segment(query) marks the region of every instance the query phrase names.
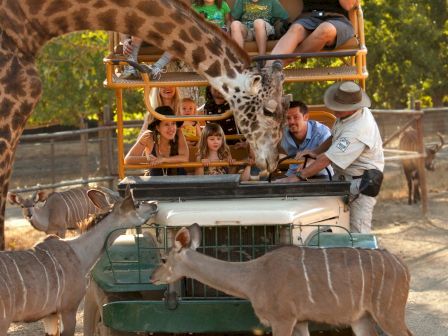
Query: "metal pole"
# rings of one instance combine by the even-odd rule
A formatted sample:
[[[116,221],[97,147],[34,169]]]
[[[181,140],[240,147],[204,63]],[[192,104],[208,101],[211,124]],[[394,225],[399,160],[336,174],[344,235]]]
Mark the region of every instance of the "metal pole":
[[[418,150],[422,157],[418,159],[418,170],[420,186],[421,194],[422,214],[425,215],[427,214],[428,204],[427,183],[426,179],[425,162],[425,156],[426,156],[424,144],[423,123],[423,115],[416,120],[416,125],[418,146]],[[415,110],[421,111],[421,102],[416,100],[415,105]]]

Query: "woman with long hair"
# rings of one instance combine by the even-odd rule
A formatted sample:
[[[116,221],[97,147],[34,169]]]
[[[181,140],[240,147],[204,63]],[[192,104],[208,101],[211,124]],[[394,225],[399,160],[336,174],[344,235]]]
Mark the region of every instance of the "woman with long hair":
[[[184,136],[178,129],[183,123],[174,121],[154,119],[148,126],[146,130],[140,134],[136,142],[127,154],[124,160],[126,164],[147,163],[152,167],[164,163],[175,163],[188,162],[189,158],[189,152],[188,145]],[[174,168],[165,169],[161,168],[151,168],[145,175],[157,176],[166,175],[186,175],[185,169],[181,168],[174,169]],[[168,116],[174,116],[173,110],[168,106],[161,106],[154,109],[159,113]]]

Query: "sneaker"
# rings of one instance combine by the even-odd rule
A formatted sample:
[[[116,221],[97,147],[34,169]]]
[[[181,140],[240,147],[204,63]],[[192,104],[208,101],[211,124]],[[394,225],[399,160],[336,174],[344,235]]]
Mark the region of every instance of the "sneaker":
[[[140,73],[133,67],[129,65],[125,65],[124,68],[123,72],[121,74],[120,78],[123,79],[129,79],[127,80],[136,79],[140,79],[141,77]]]
[[[158,80],[161,78],[161,74],[164,73],[166,73],[166,69],[158,67],[157,65],[152,65],[140,64],[146,69],[145,73],[146,72],[152,76],[152,79],[157,80]]]
[[[151,70],[152,78],[156,80],[159,80],[161,78],[161,74],[164,73],[166,73],[166,70],[155,65],[151,65],[153,66],[149,66],[150,70]]]

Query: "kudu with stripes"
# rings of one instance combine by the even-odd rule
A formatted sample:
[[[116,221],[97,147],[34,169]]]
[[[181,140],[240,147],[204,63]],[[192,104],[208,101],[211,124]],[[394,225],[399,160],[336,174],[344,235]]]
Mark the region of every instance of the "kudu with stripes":
[[[356,336],[365,335],[377,335],[373,321],[389,336],[405,336],[412,335],[405,324],[405,309],[409,288],[410,276],[407,268],[401,260],[385,250],[348,248],[319,248],[288,246],[278,248],[256,259],[245,262],[229,262],[216,259],[194,251],[199,245],[201,237],[200,227],[196,224],[186,228],[182,228],[175,237],[174,244],[165,261],[152,274],[151,281],[156,284],[172,283],[186,276],[233,296],[249,300],[260,322],[271,327],[274,336],[285,336],[296,335],[309,336],[308,325],[309,321],[341,326],[351,326]]]
[[[403,159],[402,164],[408,188],[408,204],[414,204],[420,202],[420,179],[418,167],[418,159],[414,158],[415,159]],[[401,135],[399,143],[399,149],[409,151],[419,152],[418,137],[417,129],[410,128]],[[425,147],[425,157],[424,162],[425,168],[429,171],[435,171],[435,164],[436,154],[444,147],[445,143],[444,139],[441,133],[436,133],[440,140],[440,144],[437,144]]]
[[[113,210],[84,233],[74,239],[61,239],[53,234],[29,250],[21,251],[0,251],[0,335],[5,336],[11,322],[29,322],[43,319],[46,335],[74,336],[76,321],[76,313],[79,305],[85,294],[87,277],[86,276],[104,250],[105,241],[113,241],[124,229],[131,228],[144,223],[156,212],[157,206],[153,203],[142,204],[136,209],[130,193],[113,205],[109,205],[109,200],[104,192],[97,190],[89,190],[87,194],[96,206],[104,209],[112,206]]]
[[[89,188],[83,187],[78,187],[60,192],[51,192],[46,190],[42,190],[34,193],[32,197],[24,198],[18,194],[12,193],[8,193],[8,199],[11,204],[16,204],[22,207],[24,216],[36,230],[42,231],[48,234],[55,234],[64,239],[67,230],[78,230],[81,223],[92,214],[100,213],[103,209],[98,209],[92,202],[87,195]],[[41,207],[37,204],[41,202],[46,202]],[[110,197],[115,197],[113,193],[110,193]]]

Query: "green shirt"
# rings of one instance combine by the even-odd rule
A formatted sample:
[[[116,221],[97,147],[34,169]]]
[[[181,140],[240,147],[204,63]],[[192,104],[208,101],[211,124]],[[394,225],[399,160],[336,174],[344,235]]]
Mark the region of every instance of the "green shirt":
[[[288,19],[288,14],[278,0],[259,0],[255,2],[252,0],[237,0],[233,7],[231,14],[232,14],[233,19],[238,20],[250,27],[254,26],[253,25],[253,21],[257,19],[262,19],[272,24],[274,23],[275,19]]]
[[[228,13],[230,13],[230,9],[226,1],[223,1],[220,10],[215,4],[209,5],[200,6],[192,4],[192,8],[198,13],[204,15],[205,19],[210,22],[217,25],[218,27],[222,28],[226,26],[225,18]]]

